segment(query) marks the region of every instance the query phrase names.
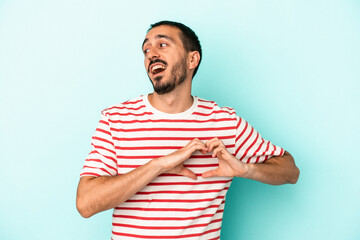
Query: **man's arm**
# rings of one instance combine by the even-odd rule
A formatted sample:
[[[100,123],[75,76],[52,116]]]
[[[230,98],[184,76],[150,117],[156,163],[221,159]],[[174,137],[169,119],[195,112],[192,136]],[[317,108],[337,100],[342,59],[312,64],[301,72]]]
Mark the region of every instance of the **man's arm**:
[[[299,177],[300,171],[296,166],[293,158],[290,153],[285,151],[283,156],[272,157],[265,162],[261,164],[248,164],[249,166],[248,171],[238,175],[240,177],[247,178],[262,182],[267,184],[276,185],[287,184],[285,183],[295,184]]]
[[[273,157],[261,164],[247,164],[242,162],[229,153],[221,140],[214,138],[205,143],[209,152],[213,151],[213,157],[217,157],[219,160],[219,168],[203,173],[202,177],[206,178],[216,176],[241,177],[251,179],[273,185],[279,185],[289,183],[294,184],[297,182],[300,172],[296,166],[293,158],[289,152],[285,152],[283,156]]]
[[[76,204],[78,210],[81,215],[86,218],[91,216],[99,212],[113,208],[124,202],[162,173],[166,172],[173,173],[196,179],[196,174],[183,166],[183,162],[191,156],[193,152],[199,150],[205,153],[207,149],[204,143],[197,139],[193,139],[184,147],[166,156],[154,159],[150,161],[146,164],[135,169],[126,174],[115,176],[105,176],[97,177],[87,176],[81,177],[78,186]]]

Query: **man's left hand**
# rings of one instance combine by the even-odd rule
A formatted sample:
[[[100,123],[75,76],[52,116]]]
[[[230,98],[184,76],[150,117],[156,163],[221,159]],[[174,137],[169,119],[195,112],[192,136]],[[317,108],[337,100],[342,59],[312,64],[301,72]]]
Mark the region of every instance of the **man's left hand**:
[[[279,185],[288,183],[295,184],[299,177],[300,171],[296,166],[293,158],[290,153],[286,152],[281,156],[274,156],[272,157],[262,164],[248,164],[244,163],[229,153],[222,141],[217,138],[213,138],[205,143],[208,152],[213,152],[212,157],[217,157],[219,161],[219,165],[217,169],[211,170],[203,173],[202,178],[217,177],[241,177],[251,179],[268,184],[275,185]]]
[[[208,148],[208,152],[213,152],[212,157],[217,157],[219,161],[219,165],[217,169],[211,170],[203,173],[202,176],[203,178],[216,177],[230,177],[243,176],[247,173],[248,169],[248,165],[235,158],[231,153],[229,153],[222,141],[217,138],[213,138],[205,143],[206,147]]]

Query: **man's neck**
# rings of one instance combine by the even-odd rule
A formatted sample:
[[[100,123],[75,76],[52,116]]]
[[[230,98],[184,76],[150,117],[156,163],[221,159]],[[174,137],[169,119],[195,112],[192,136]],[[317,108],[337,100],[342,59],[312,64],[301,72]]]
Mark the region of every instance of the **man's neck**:
[[[191,107],[193,103],[193,98],[191,95],[191,90],[189,91],[177,91],[175,90],[169,93],[160,95],[155,92],[151,94],[149,94],[148,99],[151,105],[158,110],[165,113],[175,114],[176,113],[180,113],[185,111]]]

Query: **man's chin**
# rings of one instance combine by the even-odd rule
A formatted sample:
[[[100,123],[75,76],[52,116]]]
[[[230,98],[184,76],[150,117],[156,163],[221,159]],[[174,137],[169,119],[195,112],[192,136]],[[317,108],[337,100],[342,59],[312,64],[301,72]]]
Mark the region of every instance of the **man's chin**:
[[[153,84],[154,90],[157,94],[162,95],[170,92],[174,90],[175,88],[175,84],[168,83],[164,84],[159,83],[154,85]]]
[[[156,80],[157,82],[162,80],[163,76],[158,76],[154,78],[155,82]]]

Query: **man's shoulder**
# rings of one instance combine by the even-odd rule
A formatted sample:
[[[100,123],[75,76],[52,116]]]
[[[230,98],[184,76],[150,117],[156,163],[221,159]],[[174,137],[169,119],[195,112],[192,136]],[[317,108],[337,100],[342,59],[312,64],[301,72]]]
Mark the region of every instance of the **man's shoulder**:
[[[203,111],[211,112],[217,114],[226,114],[233,115],[234,117],[236,116],[236,112],[234,108],[225,106],[223,107],[220,106],[214,101],[201,98],[198,97],[198,108],[202,110]]]
[[[140,96],[129,100],[128,100],[124,102],[118,103],[107,108],[102,111],[101,113],[106,116],[108,115],[112,115],[121,113],[124,114],[130,112],[134,112],[141,111],[145,106],[143,99],[143,95]]]

